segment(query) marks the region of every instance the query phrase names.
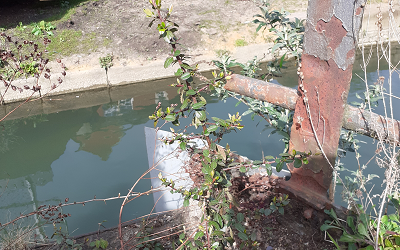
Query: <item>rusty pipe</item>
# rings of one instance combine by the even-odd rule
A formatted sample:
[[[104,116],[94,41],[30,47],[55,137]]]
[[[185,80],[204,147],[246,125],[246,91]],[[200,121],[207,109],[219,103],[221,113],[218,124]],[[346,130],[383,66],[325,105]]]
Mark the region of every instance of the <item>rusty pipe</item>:
[[[290,110],[294,110],[296,105],[296,101],[298,98],[297,90],[269,82],[247,77],[241,75],[233,74],[224,87],[226,90],[230,91],[259,100],[268,102],[273,104]],[[378,138],[378,136],[389,142],[395,142],[399,145],[399,137],[400,133],[399,126],[400,122],[389,118],[386,123],[385,117],[372,112],[354,107],[348,104],[346,104],[344,115],[342,122],[342,127],[349,130],[374,138]],[[395,133],[391,130],[392,126],[394,122]]]

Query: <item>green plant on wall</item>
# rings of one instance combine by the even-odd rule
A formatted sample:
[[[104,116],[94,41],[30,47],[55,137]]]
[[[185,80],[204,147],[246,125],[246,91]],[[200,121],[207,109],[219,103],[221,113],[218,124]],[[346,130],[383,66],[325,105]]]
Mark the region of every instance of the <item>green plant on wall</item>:
[[[107,86],[110,87],[110,83],[108,77],[108,71],[113,65],[113,55],[107,54],[107,56],[99,58],[99,61],[101,68],[104,68],[106,73]]]

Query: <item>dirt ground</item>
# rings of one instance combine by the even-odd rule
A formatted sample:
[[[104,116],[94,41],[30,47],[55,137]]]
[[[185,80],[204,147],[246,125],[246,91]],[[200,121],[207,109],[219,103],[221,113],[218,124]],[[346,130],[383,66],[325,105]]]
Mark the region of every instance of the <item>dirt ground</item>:
[[[81,2],[75,9],[72,15],[66,15],[52,23],[57,23],[54,39],[65,30],[69,30],[82,32],[81,40],[91,39],[92,43],[88,46],[76,45],[73,55],[63,56],[63,60],[69,70],[82,69],[89,67],[98,67],[98,58],[109,53],[113,53],[116,65],[135,65],[155,60],[164,60],[170,50],[163,40],[159,39],[155,26],[149,28],[150,19],[145,17],[143,8],[150,8],[148,1],[142,0],[91,0]],[[248,44],[271,42],[272,37],[263,32],[255,33],[256,24],[251,23],[253,15],[259,13],[258,5],[252,0],[215,0],[197,1],[165,0],[162,5],[166,8],[173,5],[173,12],[171,19],[180,26],[177,34],[182,51],[194,57],[205,54],[214,57],[222,51],[234,51],[236,47]],[[0,15],[0,27],[15,28],[20,22],[24,25],[43,20],[52,20],[58,14],[66,11],[58,6],[51,6],[31,9],[29,5],[17,5],[17,6],[2,8]],[[307,1],[303,0],[299,1],[285,0],[272,5],[278,9],[283,7],[300,17],[305,18]],[[64,51],[57,51],[58,55],[63,55]],[[63,38],[67,44],[69,38]]]

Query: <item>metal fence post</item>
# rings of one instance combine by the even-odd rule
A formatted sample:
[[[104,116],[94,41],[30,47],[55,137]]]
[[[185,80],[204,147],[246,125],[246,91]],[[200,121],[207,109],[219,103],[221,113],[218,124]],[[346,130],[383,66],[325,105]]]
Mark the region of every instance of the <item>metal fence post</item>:
[[[315,0],[309,0],[303,50],[301,62],[298,93],[299,97],[296,103],[293,125],[291,131],[289,147],[290,152],[294,149],[298,151],[313,153],[308,164],[296,169],[292,164],[287,164],[293,176],[285,185],[285,189],[320,209],[324,208],[329,201],[327,195],[332,179],[332,168],[335,162],[342,120],[349,90],[358,36],[361,25],[364,3],[363,1]]]

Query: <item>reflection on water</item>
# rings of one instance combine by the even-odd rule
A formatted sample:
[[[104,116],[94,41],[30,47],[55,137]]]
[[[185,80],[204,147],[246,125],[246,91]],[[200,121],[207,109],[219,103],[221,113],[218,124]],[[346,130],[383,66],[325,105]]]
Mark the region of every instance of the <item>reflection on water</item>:
[[[13,117],[25,116],[37,112],[39,115],[3,122],[0,132],[0,194],[4,191],[0,198],[0,224],[16,217],[21,213],[26,213],[43,204],[58,204],[68,197],[70,201],[81,201],[91,199],[95,195],[100,199],[125,194],[140,175],[148,169],[148,164],[144,131],[144,126],[153,127],[153,122],[148,120],[148,116],[153,113],[156,104],[160,102],[163,108],[180,101],[175,89],[169,86],[173,80],[165,80],[118,87],[109,91],[79,93],[80,98],[59,95],[56,100],[46,100],[42,103],[24,105]],[[261,159],[262,155],[277,155],[282,152],[284,146],[278,134],[269,135],[270,130],[264,130],[265,123],[260,119],[253,122],[249,115],[242,118],[245,128],[239,133],[229,133],[221,144],[229,143],[236,152],[252,159]],[[66,207],[63,212],[72,214],[66,225],[73,234],[77,235],[97,230],[99,221],[107,220],[104,226],[109,227],[117,225],[119,207],[122,201],[118,200],[105,203],[88,203],[85,207],[79,206]],[[209,116],[227,117],[228,113],[243,112],[248,109],[242,104],[235,108],[236,101],[229,99],[225,102],[220,102],[212,97],[207,97]],[[153,196],[144,196],[128,204],[124,209],[123,221],[146,214],[154,207]],[[284,85],[297,86],[296,70],[288,69],[283,78],[274,79]],[[366,85],[354,75],[348,102],[355,101],[355,92],[361,93]],[[359,153],[363,156],[371,155],[375,148],[372,138],[358,137],[368,143],[360,148]],[[356,169],[358,165],[353,153],[349,153],[344,162],[347,168]],[[134,192],[142,192],[150,189],[151,183],[149,179],[140,181]],[[39,235],[52,234],[52,225],[36,233]],[[377,72],[373,70],[368,75],[370,83],[376,82]],[[374,166],[366,171],[384,173]],[[400,93],[400,84],[394,86],[394,93]],[[365,164],[370,157],[361,158],[361,164]],[[377,108],[377,112],[383,112],[382,105]],[[386,76],[388,71],[381,71],[380,75]],[[361,74],[356,67],[354,72]]]

